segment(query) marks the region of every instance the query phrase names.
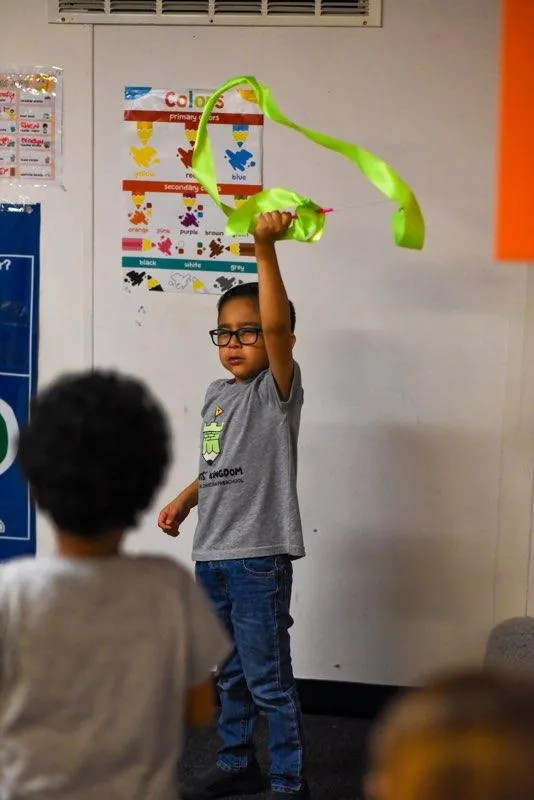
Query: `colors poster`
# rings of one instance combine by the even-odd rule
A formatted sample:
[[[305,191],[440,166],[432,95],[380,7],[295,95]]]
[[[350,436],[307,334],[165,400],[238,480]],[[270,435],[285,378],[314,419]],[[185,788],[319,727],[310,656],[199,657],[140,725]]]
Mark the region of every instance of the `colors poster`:
[[[137,290],[220,294],[237,284],[257,279],[252,238],[224,236],[226,217],[195,180],[192,171],[192,156],[202,111],[210,95],[210,91],[193,89],[161,89],[127,85],[124,95],[123,131],[122,232],[121,244],[123,281],[127,291]],[[221,198],[228,205],[237,207],[249,197],[262,190],[262,153],[263,115],[247,93],[234,89],[219,99],[209,122],[209,132]]]

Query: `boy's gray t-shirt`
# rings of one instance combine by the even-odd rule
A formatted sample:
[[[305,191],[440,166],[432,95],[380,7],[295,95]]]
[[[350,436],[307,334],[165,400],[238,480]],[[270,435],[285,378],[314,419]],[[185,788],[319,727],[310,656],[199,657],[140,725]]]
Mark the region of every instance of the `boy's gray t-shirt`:
[[[99,559],[50,558],[14,561],[0,566],[0,800],[39,798],[51,800],[177,800],[176,767],[182,751],[186,690],[207,680],[213,667],[230,655],[232,647],[203,594],[185,570],[166,558],[118,557]]]
[[[271,371],[267,369],[248,382],[238,383],[233,380],[217,380],[208,389],[202,413],[203,422],[201,440],[198,519],[193,548],[193,558],[198,561],[250,558],[284,554],[299,558],[305,555],[297,491],[297,446],[303,397],[300,367],[295,363],[290,399],[285,402],[281,400]]]

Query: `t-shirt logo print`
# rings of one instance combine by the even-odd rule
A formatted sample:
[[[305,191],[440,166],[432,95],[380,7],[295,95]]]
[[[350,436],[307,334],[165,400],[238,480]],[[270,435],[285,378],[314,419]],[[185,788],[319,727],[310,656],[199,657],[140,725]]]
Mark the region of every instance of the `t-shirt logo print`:
[[[205,461],[211,465],[220,454],[221,450],[220,435],[223,428],[223,423],[217,424],[216,419],[224,411],[218,405],[215,411],[215,420],[211,423],[205,423],[203,429],[203,439],[202,454]]]

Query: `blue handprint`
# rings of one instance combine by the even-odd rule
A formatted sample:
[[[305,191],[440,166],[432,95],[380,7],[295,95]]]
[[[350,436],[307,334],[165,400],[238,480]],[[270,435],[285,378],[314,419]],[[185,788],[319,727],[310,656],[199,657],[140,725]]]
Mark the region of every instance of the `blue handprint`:
[[[255,167],[255,162],[251,160],[254,157],[252,153],[243,148],[241,148],[235,151],[229,149],[225,150],[225,155],[233,169],[239,172],[244,172],[248,166]]]

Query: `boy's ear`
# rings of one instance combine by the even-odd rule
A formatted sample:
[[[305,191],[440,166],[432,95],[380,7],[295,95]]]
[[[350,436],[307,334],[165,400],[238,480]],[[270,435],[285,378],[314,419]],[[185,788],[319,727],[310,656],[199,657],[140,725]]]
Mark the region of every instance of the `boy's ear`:
[[[295,334],[292,334],[291,337],[291,348],[293,349],[295,346],[296,342],[296,338]]]

